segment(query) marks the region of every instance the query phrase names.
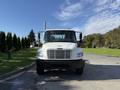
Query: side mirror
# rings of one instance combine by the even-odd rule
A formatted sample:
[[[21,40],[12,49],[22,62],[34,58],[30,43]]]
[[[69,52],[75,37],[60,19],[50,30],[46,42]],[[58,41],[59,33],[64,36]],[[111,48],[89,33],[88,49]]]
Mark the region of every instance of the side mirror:
[[[79,41],[77,43],[77,47],[80,47],[82,43],[82,33],[80,33],[79,36]]]
[[[80,42],[79,40],[80,44],[82,41],[82,33],[79,34],[79,38]]]
[[[41,40],[40,42],[41,37],[39,32],[38,34],[38,47],[41,47],[42,45]]]
[[[38,33],[38,38],[40,41],[40,33]]]

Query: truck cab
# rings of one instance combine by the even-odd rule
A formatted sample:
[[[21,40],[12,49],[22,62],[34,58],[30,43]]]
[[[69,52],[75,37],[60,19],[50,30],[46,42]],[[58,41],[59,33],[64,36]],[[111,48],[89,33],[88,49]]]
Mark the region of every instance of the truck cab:
[[[62,69],[60,68],[70,69],[74,70],[76,73],[81,74],[83,73],[83,71],[85,63],[83,59],[82,60],[83,54],[82,50],[79,46],[81,42],[82,38],[82,34],[80,32],[80,40],[78,44],[76,37],[76,32],[74,30],[62,29],[47,29],[44,33],[44,42],[41,48],[40,47],[37,53],[36,68],[36,70],[38,74],[43,74],[45,69],[56,69],[56,68],[60,69],[58,68]]]

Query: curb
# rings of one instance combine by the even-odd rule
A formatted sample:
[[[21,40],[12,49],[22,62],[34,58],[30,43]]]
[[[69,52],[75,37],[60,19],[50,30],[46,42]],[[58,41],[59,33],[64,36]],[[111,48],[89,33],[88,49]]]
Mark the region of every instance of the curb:
[[[101,56],[112,57],[120,58],[120,56],[116,56],[106,55],[99,54],[91,53],[83,53],[86,54],[92,54]]]
[[[35,65],[35,62],[32,63],[32,64],[22,67],[18,69],[5,74],[1,75],[0,76],[0,80],[3,80],[9,77],[18,73],[22,72],[31,68]]]

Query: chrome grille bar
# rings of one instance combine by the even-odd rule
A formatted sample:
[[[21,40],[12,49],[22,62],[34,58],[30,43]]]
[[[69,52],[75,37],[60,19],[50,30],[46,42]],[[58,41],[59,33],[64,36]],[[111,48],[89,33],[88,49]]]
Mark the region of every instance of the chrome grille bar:
[[[70,59],[70,54],[71,50],[48,50],[47,53],[49,59]]]

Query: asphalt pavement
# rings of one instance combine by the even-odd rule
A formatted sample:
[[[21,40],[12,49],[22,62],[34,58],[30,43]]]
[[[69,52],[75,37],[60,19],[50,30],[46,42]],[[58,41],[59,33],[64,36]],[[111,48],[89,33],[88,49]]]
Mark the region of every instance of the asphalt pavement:
[[[36,73],[35,66],[32,68],[28,70],[17,74],[12,77],[12,78],[5,80],[0,81],[0,90],[120,90],[120,58],[118,57],[111,57],[99,55],[91,54],[86,54],[85,53],[84,58],[86,61],[86,63],[83,75],[82,76],[78,75],[77,76],[74,72],[66,70],[60,70],[46,71],[44,75],[37,75]]]

